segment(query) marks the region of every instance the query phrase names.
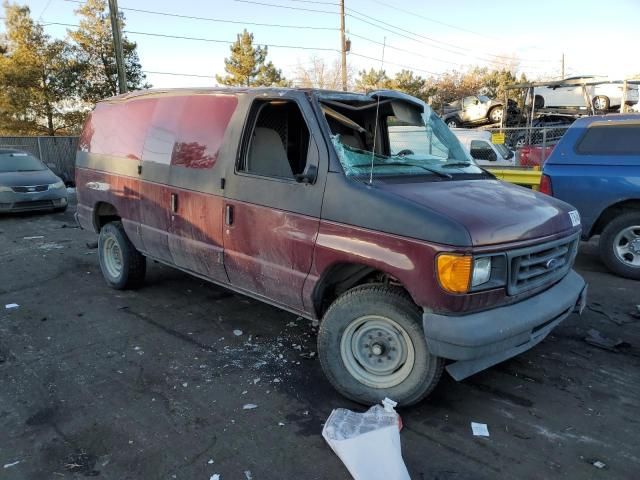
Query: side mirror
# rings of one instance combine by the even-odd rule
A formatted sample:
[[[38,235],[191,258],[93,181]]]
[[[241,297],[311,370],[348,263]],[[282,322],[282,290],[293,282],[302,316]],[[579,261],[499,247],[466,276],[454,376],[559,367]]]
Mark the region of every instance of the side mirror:
[[[305,171],[301,174],[296,174],[295,179],[298,183],[309,184],[313,184],[317,178],[318,170],[316,165],[311,163],[306,166]]]

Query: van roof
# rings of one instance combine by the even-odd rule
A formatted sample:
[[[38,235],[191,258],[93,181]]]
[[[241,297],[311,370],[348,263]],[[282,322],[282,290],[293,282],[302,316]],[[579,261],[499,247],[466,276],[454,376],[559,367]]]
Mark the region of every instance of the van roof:
[[[343,95],[357,97],[361,97],[364,99],[371,98],[368,94],[309,88],[260,87],[194,87],[192,88],[179,88],[157,89],[138,90],[103,99],[98,103],[109,103],[124,102],[145,97],[160,97],[182,95],[223,94],[237,94],[250,93],[257,94],[261,93],[268,94],[281,94],[287,92],[302,92],[307,93],[314,92],[328,96],[334,96]]]

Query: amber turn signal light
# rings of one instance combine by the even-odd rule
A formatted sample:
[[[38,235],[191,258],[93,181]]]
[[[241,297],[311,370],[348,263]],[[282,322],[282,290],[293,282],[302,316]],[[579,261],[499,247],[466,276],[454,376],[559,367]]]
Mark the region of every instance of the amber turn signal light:
[[[437,258],[437,269],[439,284],[447,291],[453,293],[464,293],[468,292],[470,283],[472,266],[472,257],[452,254],[440,254]]]

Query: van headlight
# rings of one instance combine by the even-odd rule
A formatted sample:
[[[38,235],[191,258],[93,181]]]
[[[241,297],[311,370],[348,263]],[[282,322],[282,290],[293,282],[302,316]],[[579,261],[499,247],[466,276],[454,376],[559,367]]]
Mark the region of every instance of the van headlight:
[[[49,185],[48,188],[50,190],[57,189],[61,189],[65,187],[65,185],[63,181],[59,181],[57,182]]]
[[[473,263],[473,270],[472,277],[471,286],[474,287],[487,283],[491,277],[491,270],[492,264],[491,257],[482,257],[480,258],[476,258]]]
[[[437,277],[441,287],[450,293],[461,294],[504,286],[506,282],[506,255],[501,253],[485,255],[480,257],[451,253],[442,253],[437,256],[436,263]]]

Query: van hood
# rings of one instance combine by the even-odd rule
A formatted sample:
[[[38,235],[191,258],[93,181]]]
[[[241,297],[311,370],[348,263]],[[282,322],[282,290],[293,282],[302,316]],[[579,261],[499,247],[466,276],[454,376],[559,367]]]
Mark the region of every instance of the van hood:
[[[0,186],[7,186],[11,187],[16,186],[24,186],[47,185],[55,183],[60,180],[52,171],[45,169],[45,170],[17,172],[0,172]]]
[[[376,187],[449,218],[465,227],[470,235],[472,246],[482,246],[534,239],[556,234],[570,230],[575,230],[568,212],[575,209],[569,205],[552,197],[521,187],[496,180],[454,180],[413,183],[389,183],[382,181],[376,181]]]

